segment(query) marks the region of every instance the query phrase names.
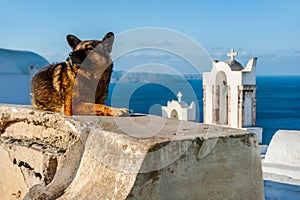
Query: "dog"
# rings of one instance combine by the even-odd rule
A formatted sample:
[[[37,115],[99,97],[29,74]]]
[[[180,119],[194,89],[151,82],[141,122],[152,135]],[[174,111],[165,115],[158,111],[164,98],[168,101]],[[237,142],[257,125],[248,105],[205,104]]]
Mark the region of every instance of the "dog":
[[[114,108],[104,105],[106,99],[108,94],[108,88],[113,68],[113,64],[110,55],[114,40],[114,34],[109,31],[102,40],[87,40],[83,41],[73,35],[67,35],[66,39],[72,50],[65,62],[53,64],[42,69],[33,76],[31,83],[31,98],[32,104],[35,108],[48,111],[64,113],[66,116],[70,116],[74,114],[81,115],[121,116],[130,112],[125,108]]]

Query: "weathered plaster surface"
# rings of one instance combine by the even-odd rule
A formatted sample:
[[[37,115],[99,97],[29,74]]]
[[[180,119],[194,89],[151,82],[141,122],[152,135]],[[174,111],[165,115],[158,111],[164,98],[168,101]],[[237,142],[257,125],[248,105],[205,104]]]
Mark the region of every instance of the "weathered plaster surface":
[[[241,130],[161,118],[156,116],[126,117],[122,118],[83,116],[64,117],[58,114],[34,110],[30,107],[0,105],[0,162],[4,164],[0,165],[0,196],[9,199],[23,198],[28,199],[170,199],[263,199],[263,188],[261,164],[257,141],[254,135]]]

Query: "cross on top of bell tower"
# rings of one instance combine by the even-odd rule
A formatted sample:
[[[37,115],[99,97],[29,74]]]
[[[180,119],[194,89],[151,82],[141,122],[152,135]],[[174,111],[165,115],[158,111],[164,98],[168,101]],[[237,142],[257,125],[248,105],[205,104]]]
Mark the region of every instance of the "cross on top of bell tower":
[[[182,96],[183,96],[181,92],[178,92],[177,96],[178,98],[178,102],[182,102],[181,101]]]
[[[226,55],[229,56],[231,60],[234,60],[234,56],[238,56],[238,53],[233,51],[235,50],[234,49],[230,49],[232,50]]]

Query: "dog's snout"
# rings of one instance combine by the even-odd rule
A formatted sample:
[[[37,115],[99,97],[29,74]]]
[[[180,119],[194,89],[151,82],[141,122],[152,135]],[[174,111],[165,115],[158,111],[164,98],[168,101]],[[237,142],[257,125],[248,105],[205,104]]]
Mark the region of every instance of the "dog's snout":
[[[73,52],[71,52],[70,51],[69,56],[73,56]]]

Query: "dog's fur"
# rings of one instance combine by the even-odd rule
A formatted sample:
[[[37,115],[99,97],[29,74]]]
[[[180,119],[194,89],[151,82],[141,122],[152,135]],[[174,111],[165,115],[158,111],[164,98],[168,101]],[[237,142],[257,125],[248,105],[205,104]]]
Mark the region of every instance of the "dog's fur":
[[[51,65],[44,68],[34,76],[31,83],[32,103],[35,108],[56,112],[62,112],[69,117],[73,114],[81,114],[111,116],[119,116],[128,113],[128,109],[124,109],[114,108],[103,105],[108,95],[108,87],[112,71],[113,65],[110,55],[114,39],[114,34],[111,31],[104,36],[103,40],[90,40],[82,41],[75,36],[71,35],[67,35],[67,41],[72,50],[66,62]]]

